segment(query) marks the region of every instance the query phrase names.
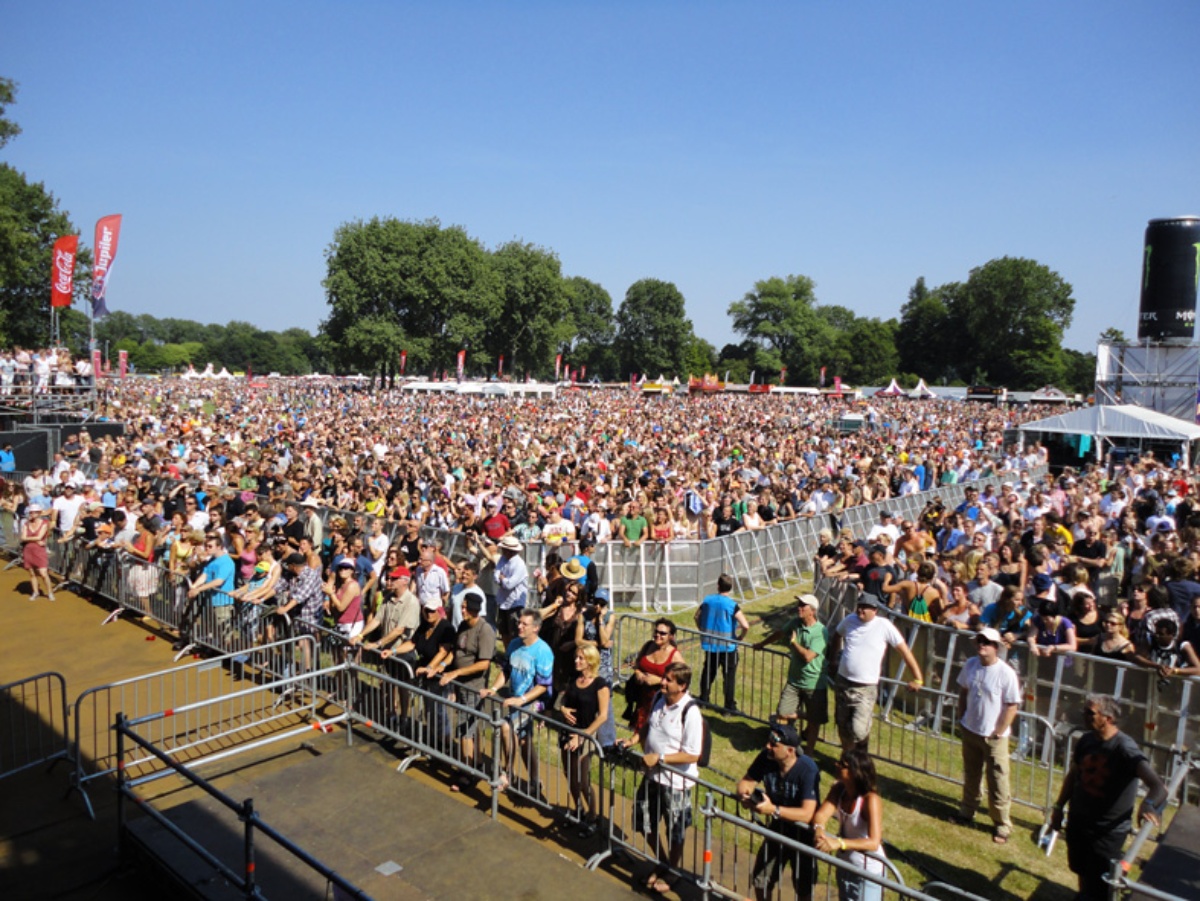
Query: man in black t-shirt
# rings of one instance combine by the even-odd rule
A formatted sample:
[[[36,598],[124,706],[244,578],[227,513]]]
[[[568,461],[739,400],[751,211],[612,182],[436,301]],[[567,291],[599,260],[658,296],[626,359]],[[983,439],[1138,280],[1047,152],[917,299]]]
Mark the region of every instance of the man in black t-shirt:
[[[1146,819],[1158,826],[1167,798],[1166,788],[1137,744],[1117,728],[1116,721],[1120,715],[1119,703],[1108,695],[1089,695],[1084,706],[1084,722],[1089,731],[1075,747],[1072,765],[1064,781],[1052,816],[1051,827],[1056,830],[1062,827],[1065,806],[1071,809],[1066,832],[1069,868],[1079,877],[1079,901],[1105,901],[1111,896],[1104,878],[1121,852],[1129,832],[1139,779],[1147,786],[1147,795],[1139,810],[1139,822]]]
[[[752,763],[746,774],[737,784],[736,792],[742,804],[766,818],[768,828],[793,841],[811,845],[811,833],[800,826],[810,822],[819,804],[819,770],[815,762],[800,752],[801,737],[790,725],[776,724],[771,729],[765,748]],[[797,898],[804,901],[811,898],[816,876],[813,858],[768,839],[763,842],[756,857],[753,874],[756,897],[759,901],[771,898],[787,864],[791,863],[793,889]],[[754,790],[758,783],[762,784],[762,790]]]

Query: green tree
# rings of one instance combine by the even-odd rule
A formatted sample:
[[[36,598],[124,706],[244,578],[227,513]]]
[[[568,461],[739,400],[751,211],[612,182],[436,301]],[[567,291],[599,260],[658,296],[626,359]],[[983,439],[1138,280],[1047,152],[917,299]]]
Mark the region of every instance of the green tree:
[[[753,291],[747,292],[741,300],[731,303],[728,311],[733,320],[733,330],[764,346],[774,348],[782,358],[793,356],[797,347],[809,338],[814,328],[815,285],[811,278],[800,275],[789,275],[785,278],[773,277],[756,282]]]
[[[885,321],[875,318],[857,318],[839,338],[849,358],[849,363],[844,377],[853,385],[886,385],[899,371],[899,356],[896,346],[897,321],[893,319]]]
[[[1017,389],[1035,388],[1062,381],[1064,370],[1061,344],[1064,331],[1070,324],[1075,306],[1071,285],[1047,267],[1029,259],[1004,257],[972,270],[963,290],[948,298],[947,307],[954,330],[951,349],[958,352],[959,371],[964,371],[969,360],[988,372],[993,383]]]
[[[1099,336],[1099,342],[1107,344],[1129,344],[1128,339],[1123,331],[1114,327],[1109,327],[1102,331]]]
[[[583,277],[576,276],[564,280],[575,331],[569,347],[565,348],[573,364],[587,365],[588,376],[605,374],[613,378],[617,376],[618,366],[613,346],[615,334],[612,299],[608,292],[600,285]]]
[[[59,209],[57,200],[39,183],[30,183],[24,175],[6,164],[0,164],[0,342],[6,345],[43,346],[49,342],[50,284],[53,244],[59,236],[78,233],[67,214]],[[85,296],[90,280],[91,254],[85,246],[77,254],[74,284],[76,298]]]
[[[0,148],[4,147],[10,140],[20,134],[21,130],[18,125],[5,117],[6,108],[15,101],[16,90],[17,86],[15,82],[6,78],[0,78]]]
[[[376,218],[340,225],[326,251],[327,276],[324,281],[330,313],[321,326],[322,346],[335,368],[369,372],[391,370],[403,349],[408,352],[409,370],[453,368],[456,351],[467,343],[477,347],[498,316],[499,302],[495,275],[484,247],[459,227],[443,228],[435,218],[421,223]],[[385,331],[376,334],[368,325]]]
[[[930,291],[923,276],[918,278],[909,292],[907,302],[902,306],[895,341],[900,368],[934,381],[942,379],[944,368],[941,349],[951,340],[949,315],[943,295],[950,292],[939,289]]]
[[[616,342],[617,353],[623,375],[639,373],[655,379],[661,374],[667,377],[686,376],[687,349],[693,337],[692,322],[686,317],[684,297],[675,284],[655,279],[642,279],[630,286],[616,316],[617,331]]]
[[[555,354],[568,346],[575,331],[569,295],[561,271],[561,264],[553,252],[528,243],[513,241],[500,246],[491,254],[490,263],[500,295],[499,315],[487,330],[482,345],[487,354],[483,359],[490,369],[501,353],[506,357],[506,371],[521,373],[528,371],[541,374],[551,371]]]
[[[1065,347],[1063,351],[1064,365],[1064,374],[1063,381],[1057,386],[1070,393],[1078,393],[1086,396],[1094,393],[1097,361],[1096,353],[1086,353]]]

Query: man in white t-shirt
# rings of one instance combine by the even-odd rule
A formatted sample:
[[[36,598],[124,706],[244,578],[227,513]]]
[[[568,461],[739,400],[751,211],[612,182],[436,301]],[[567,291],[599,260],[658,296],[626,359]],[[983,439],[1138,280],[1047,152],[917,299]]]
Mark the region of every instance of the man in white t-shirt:
[[[890,646],[900,654],[913,676],[907,687],[916,692],[924,684],[920,667],[900,632],[890,620],[880,617],[878,601],[871,595],[863,594],[858,599],[855,613],[847,615],[837,627],[834,637],[834,652],[842,651],[835,684],[835,719],[843,749],[847,751],[856,747],[866,751],[868,742],[885,652]]]
[[[74,484],[68,483],[62,487],[62,493],[54,499],[52,506],[58,540],[68,540],[73,533],[79,513],[84,503],[84,499],[76,490]]]
[[[900,537],[900,531],[894,521],[893,515],[888,509],[880,512],[880,522],[873,526],[868,534],[867,541],[869,545],[878,544],[887,546],[890,552]]]
[[[976,635],[977,655],[967,660],[961,669],[957,682],[959,689],[958,713],[962,732],[962,751],[964,774],[962,797],[956,822],[969,826],[973,821],[979,800],[982,777],[986,769],[988,810],[994,824],[993,842],[1005,844],[1011,834],[1009,766],[1009,733],[1022,699],[1018,677],[1012,666],[1000,658],[1001,636],[994,628],[984,628]]]

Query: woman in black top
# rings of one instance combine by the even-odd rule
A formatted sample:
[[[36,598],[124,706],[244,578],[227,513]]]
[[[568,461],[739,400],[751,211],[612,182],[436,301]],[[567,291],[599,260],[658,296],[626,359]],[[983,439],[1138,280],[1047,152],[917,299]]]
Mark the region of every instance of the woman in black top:
[[[442,664],[453,660],[456,637],[456,633],[450,621],[443,616],[440,605],[435,604],[422,604],[422,622],[413,637],[393,650],[398,657],[413,651],[416,665],[414,671],[419,687],[440,697],[447,693],[447,689],[440,685]],[[424,726],[427,740],[431,739],[440,744],[449,743],[449,723],[445,707],[440,704],[425,703],[424,708]]]
[[[577,675],[567,686],[562,696],[561,712],[566,723],[594,739],[607,720],[611,694],[608,682],[598,675],[600,664],[600,652],[592,644],[578,646],[574,658]],[[596,743],[575,732],[562,731],[560,735],[560,746],[564,768],[568,772],[570,795],[581,819],[580,837],[589,838],[597,832],[599,812],[597,792],[591,782],[590,759]]]

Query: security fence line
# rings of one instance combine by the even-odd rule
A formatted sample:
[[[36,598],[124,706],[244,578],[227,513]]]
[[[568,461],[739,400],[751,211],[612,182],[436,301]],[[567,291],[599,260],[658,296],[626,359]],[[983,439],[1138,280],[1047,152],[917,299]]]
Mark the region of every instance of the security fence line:
[[[70,757],[66,679],[58,672],[45,672],[0,686],[0,779],[19,773],[36,766],[53,763]]]
[[[248,655],[240,651],[88,689],[81,693],[71,708],[74,731],[70,750],[73,766],[70,785],[79,792],[90,818],[96,817],[88,792],[90,782],[114,774],[119,761],[111,722],[119,711],[134,719],[167,709],[172,715],[153,720],[160,731],[144,736],[172,755],[183,755],[189,759],[219,760],[224,743],[245,733],[268,734],[268,741],[296,733],[291,729],[299,720],[305,723],[298,731],[305,731],[320,719],[317,714],[319,672],[304,670],[300,650],[314,640],[306,635],[257,648]],[[254,687],[238,695],[230,692],[237,684],[251,682]],[[222,698],[219,704],[206,703],[209,698]]]
[[[648,541],[629,547],[616,540],[597,545],[595,559],[605,587],[609,588],[614,606],[624,605],[646,612],[661,611],[671,612],[696,606],[709,593],[722,571],[734,577],[734,594],[749,601],[801,583],[822,528],[849,529],[857,536],[866,537],[884,509],[902,518],[915,518],[936,498],[953,507],[963,500],[967,487],[1005,478],[1004,472],[986,478],[904,495],[805,518],[773,523],[761,529],[705,540],[679,540],[664,544]],[[422,526],[421,536],[441,543],[443,554],[452,560],[470,557],[464,533]],[[567,557],[574,551],[571,544],[555,546],[540,542],[526,544],[522,554],[530,573],[545,566],[548,555],[559,550]],[[330,520],[338,516],[352,523],[356,517],[375,519],[368,514],[317,505],[316,512],[327,531]],[[484,566],[478,584],[490,597],[495,595],[494,570]],[[164,494],[179,486],[180,481],[158,476],[151,481]],[[400,534],[400,523],[385,521],[384,531],[392,544]],[[1020,471],[1038,479],[1047,472],[1046,466]],[[94,477],[96,465],[79,462],[79,469]],[[52,559],[51,570],[70,579],[66,572]],[[9,480],[21,480],[27,473],[7,473]],[[266,496],[254,495],[259,502],[267,502]],[[14,535],[8,546],[16,547]]]
[[[169,714],[161,713],[131,723],[119,712],[114,726],[118,763],[118,798],[117,811],[119,856],[123,858],[128,841],[124,801],[130,800],[169,834],[202,859],[248,899],[261,899],[256,853],[256,837],[260,832],[306,867],[320,875],[326,881],[326,895],[332,891],[336,897],[370,900],[370,896],[263,821],[255,811],[252,799],[237,803],[137,732],[136,727]],[[129,745],[143,750],[142,760],[154,760],[163,765],[166,773],[174,773],[204,791],[237,817],[243,828],[243,847],[241,873],[236,872],[166,815],[157,810],[138,795],[125,765]]]
[[[1141,825],[1132,843],[1121,859],[1114,862],[1112,871],[1105,879],[1110,888],[1110,901],[1117,901],[1129,891],[1134,899],[1144,897],[1161,901],[1175,901],[1175,896],[1130,878],[1129,874],[1151,834],[1157,830],[1161,831],[1161,824],[1157,827],[1148,821]],[[1186,791],[1185,786],[1190,774],[1200,769],[1200,759],[1194,759],[1188,751],[1183,756],[1167,784],[1167,802],[1179,796],[1182,803],[1181,791]]]

